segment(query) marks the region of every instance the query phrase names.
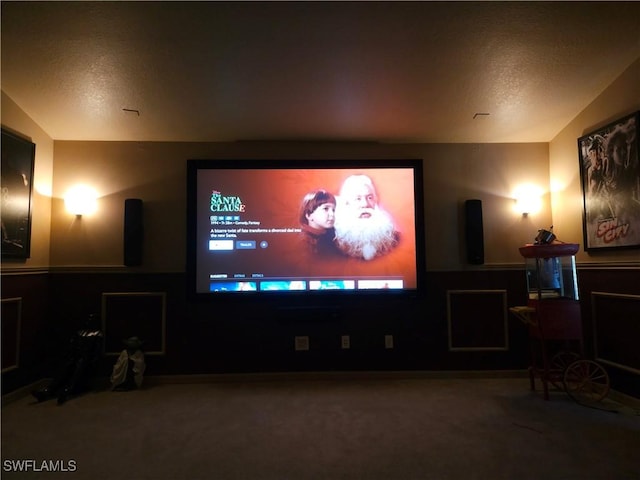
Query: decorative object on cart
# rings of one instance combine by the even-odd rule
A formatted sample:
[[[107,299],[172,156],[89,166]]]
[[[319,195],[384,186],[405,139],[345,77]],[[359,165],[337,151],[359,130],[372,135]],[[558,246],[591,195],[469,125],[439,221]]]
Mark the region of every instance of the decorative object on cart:
[[[32,215],[31,206],[35,154],[35,144],[24,138],[2,128],[1,135],[1,184],[2,194],[1,198],[2,257],[24,259],[30,258],[31,220]]]
[[[519,251],[525,259],[528,294],[528,301],[526,306],[511,307],[510,311],[526,325],[529,333],[531,362],[529,367],[530,385],[531,390],[535,390],[535,380],[539,379],[542,383],[544,399],[549,400],[549,385],[563,391],[580,403],[600,401],[608,394],[610,386],[609,378],[606,372],[598,363],[584,358],[584,349],[582,323],[575,257],[579,249],[578,244],[555,241],[555,234],[551,240],[550,231],[540,230],[535,244],[531,244],[520,247]]]
[[[556,238],[555,234],[552,233],[553,226],[551,226],[549,230],[542,229],[538,230],[538,233],[535,239],[535,245],[542,244],[551,244]]]
[[[635,112],[583,136],[578,139],[578,147],[582,190],[584,206],[583,218],[584,246],[586,251],[615,248],[640,248],[640,163],[638,151],[638,128],[640,121],[640,112]]]

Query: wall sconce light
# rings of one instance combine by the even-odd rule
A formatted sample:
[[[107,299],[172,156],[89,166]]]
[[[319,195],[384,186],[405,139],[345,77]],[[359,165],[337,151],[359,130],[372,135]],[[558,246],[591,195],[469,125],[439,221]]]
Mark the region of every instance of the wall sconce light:
[[[97,207],[97,192],[93,189],[84,185],[77,185],[68,190],[64,198],[65,206],[68,212],[77,216],[80,216],[93,213]]]
[[[517,187],[514,193],[515,203],[515,210],[524,217],[528,216],[530,214],[535,214],[540,210],[542,203],[541,197],[542,193],[540,189],[531,185],[524,185]]]

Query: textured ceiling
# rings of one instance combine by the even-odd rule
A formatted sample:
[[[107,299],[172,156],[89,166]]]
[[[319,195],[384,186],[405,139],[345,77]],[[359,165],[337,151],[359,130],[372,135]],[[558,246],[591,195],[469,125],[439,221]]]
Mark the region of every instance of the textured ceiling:
[[[2,90],[55,140],[180,141],[289,140],[337,140],[397,142],[548,142],[640,56],[640,2],[103,2],[1,2]]]

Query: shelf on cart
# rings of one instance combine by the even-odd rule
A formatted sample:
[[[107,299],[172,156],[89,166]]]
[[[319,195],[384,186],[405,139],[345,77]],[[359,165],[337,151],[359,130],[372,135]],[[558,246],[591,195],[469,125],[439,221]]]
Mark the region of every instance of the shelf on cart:
[[[569,243],[555,243],[553,244],[528,244],[519,248],[520,254],[526,258],[545,258],[569,256],[575,255],[579,249],[579,244]]]

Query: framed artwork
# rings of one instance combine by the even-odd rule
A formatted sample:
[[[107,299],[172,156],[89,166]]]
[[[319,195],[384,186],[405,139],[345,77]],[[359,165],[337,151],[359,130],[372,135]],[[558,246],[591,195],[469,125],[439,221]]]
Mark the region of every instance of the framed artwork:
[[[30,257],[32,194],[35,153],[35,144],[2,128],[1,135],[1,217],[2,238],[1,253],[3,258],[12,258],[25,259]]]
[[[616,248],[640,248],[640,163],[638,153],[638,128],[640,121],[640,112],[635,112],[578,139],[578,147],[582,190],[584,206],[583,218],[584,246],[586,251]]]

